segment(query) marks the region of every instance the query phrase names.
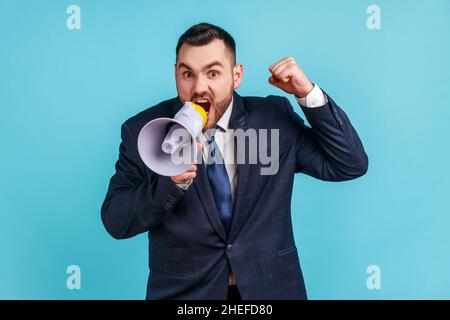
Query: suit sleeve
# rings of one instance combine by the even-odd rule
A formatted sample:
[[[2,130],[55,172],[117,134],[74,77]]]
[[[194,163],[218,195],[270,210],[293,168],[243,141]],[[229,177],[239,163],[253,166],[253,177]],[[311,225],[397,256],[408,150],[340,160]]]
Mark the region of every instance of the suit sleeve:
[[[161,176],[151,171],[146,169],[138,154],[137,147],[137,138],[135,138],[125,122],[121,128],[121,136],[122,140],[119,150],[119,157],[115,166],[115,173],[110,180],[108,190],[101,209],[101,215],[103,223],[107,231],[116,239],[128,238],[144,232],[149,231],[163,221],[165,217],[169,215],[179,199],[183,196],[183,192],[169,177]]]
[[[294,139],[296,160],[295,171],[304,173],[316,178],[327,181],[343,181],[357,178],[365,174],[368,168],[368,158],[356,131],[352,126],[347,116],[341,108],[327,95],[328,102],[323,106],[313,108],[301,107],[311,127],[306,126],[301,118],[293,111],[292,107],[287,99],[284,100],[290,110],[291,118],[294,124],[296,139]]]

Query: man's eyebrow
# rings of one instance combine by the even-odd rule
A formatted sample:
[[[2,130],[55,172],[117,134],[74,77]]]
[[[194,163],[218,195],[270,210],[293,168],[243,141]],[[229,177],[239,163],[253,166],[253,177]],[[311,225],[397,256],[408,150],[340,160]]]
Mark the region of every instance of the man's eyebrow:
[[[208,69],[212,67],[217,65],[218,66],[223,67],[223,66],[219,61],[215,61],[207,65],[204,69]]]
[[[219,66],[223,68],[223,64],[218,61],[214,61],[203,68],[203,70],[209,69],[210,68],[214,66]],[[183,62],[181,62],[180,64],[179,62],[178,68],[182,68],[183,67],[187,69],[192,70],[192,68],[190,66]]]
[[[186,64],[182,62],[178,65],[178,68],[182,68],[183,67],[187,69],[192,70],[192,68]]]

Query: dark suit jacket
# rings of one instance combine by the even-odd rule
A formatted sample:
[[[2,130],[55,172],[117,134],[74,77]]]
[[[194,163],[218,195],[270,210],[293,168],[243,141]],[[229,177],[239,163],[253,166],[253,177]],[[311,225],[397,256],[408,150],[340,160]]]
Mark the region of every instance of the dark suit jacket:
[[[343,181],[359,177],[367,171],[368,159],[358,136],[346,115],[329,96],[327,105],[316,108],[302,108],[312,128],[306,126],[286,98],[277,96],[259,97],[242,97],[235,93],[230,121],[230,128],[279,129],[279,169],[276,175],[260,175],[261,164],[238,164],[238,186],[231,229],[227,238],[217,211],[204,165],[198,165],[198,174],[189,190],[183,191],[170,178],[156,174],[145,166],[137,152],[137,137],[142,127],[150,120],[161,117],[173,117],[183,104],[178,98],[165,101],[140,113],[126,121],[121,128],[122,141],[115,174],[111,178],[108,191],[101,209],[102,220],[107,231],[116,239],[128,238],[147,231],[149,238],[149,262],[150,272],[147,289],[147,299],[226,299],[229,273],[234,273],[242,299],[307,299],[306,292],[293,235],[291,219],[291,202],[294,174],[301,172],[325,181]]]

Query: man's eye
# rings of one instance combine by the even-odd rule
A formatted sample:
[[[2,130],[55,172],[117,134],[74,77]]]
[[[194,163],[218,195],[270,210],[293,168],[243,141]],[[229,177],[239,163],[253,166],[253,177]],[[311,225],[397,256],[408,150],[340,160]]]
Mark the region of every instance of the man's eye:
[[[212,78],[214,78],[218,76],[218,72],[214,71],[210,71],[209,73],[209,77]]]
[[[191,78],[192,77],[192,73],[188,71],[187,71],[183,73],[183,77],[186,78]]]

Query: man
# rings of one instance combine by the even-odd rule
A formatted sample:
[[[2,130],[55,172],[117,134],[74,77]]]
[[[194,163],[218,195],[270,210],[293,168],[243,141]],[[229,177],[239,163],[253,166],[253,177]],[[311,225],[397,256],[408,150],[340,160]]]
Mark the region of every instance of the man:
[[[108,232],[117,239],[128,238],[148,231],[150,273],[147,290],[148,299],[307,299],[306,292],[293,235],[290,209],[294,174],[301,172],[325,181],[343,181],[363,176],[367,170],[368,160],[358,136],[346,115],[318,86],[310,81],[293,58],[284,58],[269,67],[270,75],[268,82],[287,93],[295,96],[312,128],[306,126],[286,98],[277,96],[259,97],[242,97],[233,90],[240,86],[243,76],[243,66],[236,63],[235,42],[227,32],[217,26],[201,23],[190,28],[180,37],[176,50],[175,74],[178,97],[158,104],[127,120],[122,126],[122,141],[115,175],[111,178],[108,191],[101,210],[103,222]],[[194,165],[185,173],[172,177],[158,175],[145,166],[138,154],[137,137],[143,126],[151,120],[161,117],[173,117],[186,101],[192,101],[200,105],[208,112],[206,125],[200,139],[204,147],[214,142],[218,148],[217,156],[224,155],[231,145],[226,132],[235,129],[250,130],[279,129],[279,142],[278,170],[273,174],[261,175],[261,163],[238,163],[231,161]],[[216,156],[202,150],[204,158]]]

